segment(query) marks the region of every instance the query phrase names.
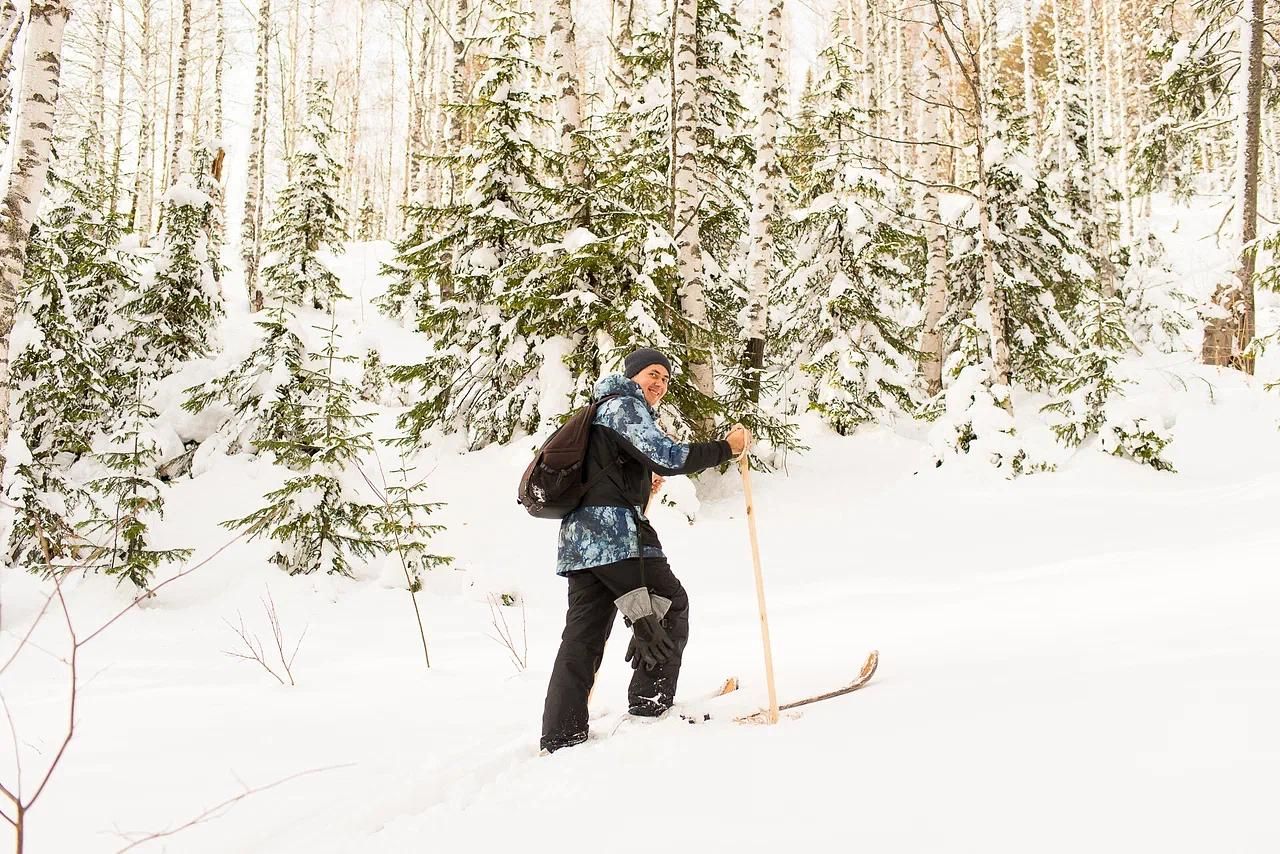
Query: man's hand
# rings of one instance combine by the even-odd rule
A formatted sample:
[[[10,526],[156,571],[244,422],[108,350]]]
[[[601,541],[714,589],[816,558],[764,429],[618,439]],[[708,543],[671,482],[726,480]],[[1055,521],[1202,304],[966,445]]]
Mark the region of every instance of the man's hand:
[[[726,440],[729,444],[735,458],[741,457],[744,452],[749,449],[752,443],[752,437],[749,430],[739,423],[734,425],[726,436]]]
[[[656,495],[661,488],[664,482],[664,478],[656,474],[653,474],[650,495]]]

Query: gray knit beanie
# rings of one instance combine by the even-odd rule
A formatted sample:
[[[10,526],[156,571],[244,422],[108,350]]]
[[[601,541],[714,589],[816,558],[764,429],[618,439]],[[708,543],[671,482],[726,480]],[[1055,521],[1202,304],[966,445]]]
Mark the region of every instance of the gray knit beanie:
[[[624,361],[624,373],[627,378],[633,378],[643,370],[648,367],[655,364],[662,365],[667,371],[669,376],[673,373],[670,361],[665,355],[656,349],[648,348],[640,348],[627,355]]]

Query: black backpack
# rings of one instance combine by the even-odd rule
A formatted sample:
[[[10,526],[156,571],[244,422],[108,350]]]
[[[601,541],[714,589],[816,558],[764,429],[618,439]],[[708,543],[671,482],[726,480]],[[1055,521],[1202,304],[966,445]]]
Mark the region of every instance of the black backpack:
[[[605,396],[574,413],[546,440],[526,469],[520,481],[517,500],[530,515],[539,518],[559,519],[576,509],[591,484],[585,479],[587,454],[590,430],[599,406],[620,395],[614,394]]]

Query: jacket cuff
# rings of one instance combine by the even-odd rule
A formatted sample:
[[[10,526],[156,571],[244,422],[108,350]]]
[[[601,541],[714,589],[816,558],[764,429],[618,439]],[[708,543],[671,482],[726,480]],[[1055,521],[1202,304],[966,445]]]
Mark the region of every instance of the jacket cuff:
[[[718,464],[722,464],[733,459],[735,455],[732,450],[727,440],[720,440],[716,443],[721,447],[721,458]]]
[[[630,621],[634,622],[646,616],[654,614],[654,609],[648,588],[641,587],[630,591],[614,600],[615,607]]]

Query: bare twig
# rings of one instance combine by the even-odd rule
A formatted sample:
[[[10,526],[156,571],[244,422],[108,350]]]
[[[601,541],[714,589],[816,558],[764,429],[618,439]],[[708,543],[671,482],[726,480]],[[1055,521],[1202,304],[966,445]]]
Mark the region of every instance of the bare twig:
[[[505,605],[497,595],[491,593],[488,597],[492,625],[496,633],[488,636],[507,649],[509,655],[518,671],[527,669],[527,622],[524,602],[522,597],[518,598],[521,610],[521,644],[518,650],[514,635],[505,617],[504,609]]]
[[[249,535],[246,529],[220,547],[203,560],[179,572],[162,582],[141,593],[119,612],[105,623],[78,643],[82,646],[92,640],[142,601],[153,596],[161,589],[203,567],[232,545]]]
[[[246,652],[234,650],[224,650],[224,654],[237,659],[256,662],[281,684],[297,685],[292,674],[292,665],[307,631],[306,626],[290,654],[286,654],[284,632],[272,597],[268,588],[266,597],[261,600],[271,629],[276,652],[283,675],[267,659],[265,648],[257,634],[249,631],[242,616],[238,611],[239,625],[237,626],[224,619],[224,623],[238,636]]]
[[[182,831],[219,817],[219,813],[228,809],[240,801],[252,795],[267,791],[291,781],[307,776],[334,770],[353,767],[355,763],[347,763],[308,770],[291,775],[262,786],[250,788],[207,809],[191,819],[176,827],[162,831],[152,832],[135,840],[117,852],[119,854],[132,850],[148,842],[170,837]],[[122,833],[121,836],[136,835]]]

